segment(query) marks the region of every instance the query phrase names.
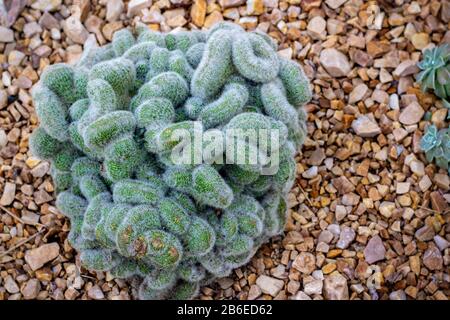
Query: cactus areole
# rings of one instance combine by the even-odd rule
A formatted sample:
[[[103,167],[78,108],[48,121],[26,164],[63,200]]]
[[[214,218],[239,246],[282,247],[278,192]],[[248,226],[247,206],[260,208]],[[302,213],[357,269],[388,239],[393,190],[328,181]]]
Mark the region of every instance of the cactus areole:
[[[110,272],[114,277],[132,279],[139,299],[189,299],[195,297],[200,287],[247,263],[262,244],[283,231],[287,212],[286,196],[295,181],[295,157],[306,136],[306,114],[302,107],[311,97],[308,80],[298,64],[277,55],[275,43],[264,33],[247,31],[232,23],[219,23],[207,31],[184,31],[166,34],[150,31],[146,26],[137,26],[135,35],[126,29],[115,32],[111,45],[86,49],[77,65],[57,64],[47,67],[33,91],[33,98],[40,125],[30,137],[30,147],[33,155],[51,162],[51,172],[56,188],[58,209],[71,220],[71,229],[67,240],[79,252],[82,265],[89,270]],[[246,140],[247,136],[227,134],[232,130],[241,132],[253,131],[276,132],[275,140],[262,137],[234,148],[227,147]],[[203,138],[200,149],[193,146],[193,140],[180,139],[179,131]],[[184,154],[183,162],[176,161],[174,149]],[[244,156],[244,161],[227,161],[237,155]],[[272,164],[275,154],[277,162],[276,170],[267,170]],[[212,145],[215,152],[206,152]]]

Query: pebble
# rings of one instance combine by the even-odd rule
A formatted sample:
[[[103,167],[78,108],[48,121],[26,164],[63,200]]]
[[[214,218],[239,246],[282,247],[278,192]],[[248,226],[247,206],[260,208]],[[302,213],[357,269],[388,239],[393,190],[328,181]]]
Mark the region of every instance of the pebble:
[[[406,295],[404,291],[402,290],[398,290],[391,292],[389,295],[389,299],[392,300],[406,300]]]
[[[444,190],[444,191],[448,191],[450,187],[450,179],[448,175],[446,174],[444,174],[436,173],[433,178],[433,180],[437,187]]]
[[[417,33],[412,36],[411,41],[413,45],[416,49],[421,50],[427,47],[430,42],[430,39],[428,34],[423,32],[421,33]]]
[[[442,195],[440,192],[436,191],[430,193],[430,198],[432,206],[433,209],[438,212],[442,213],[447,210],[447,209],[449,206],[446,200]]]
[[[336,220],[339,221],[343,220],[347,215],[347,211],[345,207],[346,206],[338,205],[337,204],[335,211]]]
[[[80,44],[84,44],[89,36],[88,32],[84,26],[78,18],[74,16],[71,16],[64,21],[63,27],[65,35],[71,40],[75,43]]]
[[[27,38],[30,38],[36,34],[41,33],[42,31],[42,29],[40,25],[36,22],[31,22],[24,25],[23,30],[24,33]]]
[[[323,285],[323,281],[321,280],[312,280],[304,285],[304,292],[308,295],[314,295],[314,294],[318,295],[322,294]]]
[[[7,90],[4,90],[0,89],[0,110],[6,107],[8,103],[8,95],[6,91]]]
[[[4,188],[2,196],[0,199],[0,205],[4,206],[8,206],[14,201],[16,189],[16,185],[14,183],[6,182],[4,186]]]
[[[221,7],[225,9],[228,8],[233,7],[240,6],[244,4],[245,4],[246,0],[219,0],[219,3]]]
[[[366,84],[362,83],[354,87],[352,91],[349,96],[348,101],[349,104],[353,104],[361,100],[365,96],[368,91],[368,87]]]
[[[441,270],[443,267],[443,258],[441,254],[441,253],[437,247],[433,245],[428,248],[425,252],[423,256],[423,262],[426,267],[430,270],[434,271],[435,270]]]
[[[208,15],[205,19],[204,26],[205,28],[209,28],[213,25],[221,21],[223,21],[223,18],[222,14],[218,11],[213,11],[212,13]]]
[[[311,274],[316,268],[316,261],[315,257],[312,253],[306,252],[302,252],[297,255],[292,265],[292,267],[305,274]]]
[[[264,1],[262,0],[247,0],[247,14],[250,15],[259,15],[264,13]]]
[[[394,76],[400,77],[404,77],[415,74],[420,71],[419,70],[419,69],[416,62],[412,60],[405,60],[399,64],[393,72]]]
[[[18,66],[21,64],[23,59],[25,58],[25,54],[22,52],[17,50],[13,50],[9,53],[8,58],[8,63],[12,66]]]
[[[430,178],[426,175],[424,175],[419,182],[419,188],[420,188],[422,192],[424,192],[429,189],[432,185],[432,182]]]
[[[345,23],[336,19],[327,19],[327,30],[328,34],[333,35],[341,34],[344,30],[345,28]]]
[[[316,166],[319,166],[323,162],[326,157],[325,152],[323,148],[316,148],[311,154],[309,158],[308,159],[308,164]]]
[[[257,285],[251,285],[249,291],[247,299],[250,300],[254,300],[261,296],[262,293],[261,288]]]
[[[317,241],[318,241],[318,243],[322,242],[328,244],[332,241],[334,236],[333,235],[330,231],[326,230],[323,230],[320,234]]]
[[[372,64],[373,63],[373,59],[370,55],[365,52],[361,50],[356,50],[353,55],[352,60],[358,64],[363,67],[366,67]]]
[[[32,173],[33,177],[40,178],[42,177],[49,172],[50,167],[50,163],[46,161],[44,161],[40,163],[31,170],[31,175]]]
[[[378,209],[383,216],[387,218],[390,218],[392,215],[395,209],[395,203],[390,201],[383,201],[378,208]]]
[[[61,7],[62,0],[35,0],[31,5],[32,8],[43,12],[50,11],[54,11]]]
[[[349,300],[349,294],[348,289],[347,282],[346,278],[339,273],[335,272],[325,277],[323,288],[325,298],[329,300]]]
[[[336,245],[337,248],[342,249],[346,249],[352,243],[356,236],[356,235],[355,231],[351,228],[346,226],[344,226],[341,231],[339,237],[339,239]]]
[[[329,8],[336,9],[338,8],[348,1],[349,0],[325,0],[325,2]]]
[[[367,263],[372,264],[378,261],[385,259],[386,250],[381,239],[378,235],[371,237],[364,250],[364,254],[365,260]]]
[[[332,180],[332,183],[333,185],[341,195],[343,195],[351,192],[355,190],[355,186],[349,181],[347,177],[343,176],[338,177],[340,178],[336,178]]]
[[[31,279],[22,287],[21,292],[25,300],[28,300],[35,299],[38,295],[41,289],[40,281],[37,279]]]
[[[405,194],[409,192],[410,188],[410,183],[408,182],[398,182],[396,188],[396,193],[399,194]]]
[[[49,194],[43,189],[36,191],[33,195],[35,203],[39,205],[43,204],[44,203],[49,202],[53,200],[52,196]]]
[[[48,243],[50,244],[45,244],[37,248],[29,250],[25,253],[25,260],[32,270],[35,271],[40,268],[45,264],[59,256],[59,247],[58,243]]]
[[[439,250],[443,251],[448,248],[450,247],[450,242],[445,239],[442,237],[438,235],[435,235],[433,239],[436,245],[439,249]]]
[[[326,23],[325,19],[320,16],[315,16],[310,20],[308,24],[307,29],[310,35],[315,39],[323,39],[326,35],[326,30],[325,32],[326,27]]]
[[[7,275],[3,285],[7,292],[14,294],[19,292],[19,287],[16,282],[12,277],[11,275]]]
[[[307,170],[302,173],[302,177],[304,177],[306,179],[311,179],[317,176],[318,174],[318,167],[316,166],[312,166]]]
[[[262,292],[266,294],[268,294],[274,297],[279,293],[284,286],[284,281],[277,279],[265,275],[261,275],[256,279],[256,284],[260,287]]]
[[[94,285],[89,289],[87,293],[89,298],[96,300],[101,300],[105,298],[104,294],[98,285]]]
[[[435,235],[435,231],[434,231],[433,227],[432,227],[428,225],[425,225],[419,229],[415,232],[415,236],[417,240],[424,242],[424,241],[428,241],[432,240]]]
[[[58,29],[60,28],[60,24],[58,20],[52,15],[47,11],[45,11],[39,20],[39,24],[44,28],[48,29],[49,30],[54,29],[52,28]]]
[[[196,26],[201,27],[202,27],[205,21],[206,14],[207,10],[207,5],[206,0],[195,0],[190,13],[192,21]]]
[[[320,62],[329,74],[333,77],[342,77],[347,75],[351,71],[351,67],[348,60],[347,56],[341,52],[333,48],[328,48],[321,51],[320,56]]]
[[[365,137],[374,137],[380,134],[381,130],[377,123],[371,120],[368,116],[364,115],[360,115],[357,119],[352,122],[352,128],[358,136]]]
[[[151,6],[152,2],[151,0],[131,0],[128,4],[127,16],[130,17],[132,17],[138,14],[139,14],[142,9],[147,8]]]
[[[418,102],[414,101],[401,111],[399,118],[399,120],[402,124],[409,125],[417,124],[422,118],[425,113],[425,112]]]
[[[6,146],[8,142],[8,139],[6,134],[4,130],[2,129],[0,129],[0,148],[2,148]]]
[[[10,29],[3,26],[0,26],[0,43],[7,43],[14,42],[14,34],[13,30]]]
[[[107,1],[106,10],[106,20],[110,22],[118,20],[120,16],[124,9],[124,4],[122,0],[109,0]]]
[[[292,300],[312,300],[307,294],[302,291],[299,291],[296,295],[292,297]]]
[[[410,165],[409,165],[412,172],[421,177],[422,176],[424,176],[425,172],[424,163],[418,160],[414,160],[412,161],[411,161]]]

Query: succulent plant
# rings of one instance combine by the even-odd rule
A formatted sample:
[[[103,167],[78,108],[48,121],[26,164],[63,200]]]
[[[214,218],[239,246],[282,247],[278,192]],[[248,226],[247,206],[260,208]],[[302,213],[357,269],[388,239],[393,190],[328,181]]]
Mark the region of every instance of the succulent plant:
[[[450,128],[438,130],[435,125],[429,125],[426,131],[426,134],[422,137],[421,142],[421,149],[425,152],[427,160],[430,162],[434,160],[437,165],[442,168],[446,170],[450,173],[450,169],[449,165],[450,161]]]
[[[432,89],[437,96],[444,100],[444,105],[450,107],[448,100],[450,99],[450,47],[447,43],[440,46],[425,50],[423,60],[418,63],[419,68],[422,70],[417,76],[417,80],[421,85],[422,90]]]
[[[195,296],[199,286],[229,274],[233,268],[243,265],[253,256],[259,246],[283,231],[287,209],[285,198],[295,179],[294,155],[303,142],[306,134],[306,115],[302,107],[311,97],[308,81],[299,65],[277,56],[275,45],[268,36],[257,32],[246,32],[240,26],[228,23],[219,23],[208,31],[184,32],[164,34],[151,31],[146,26],[138,26],[136,36],[126,28],[115,33],[111,44],[86,50],[77,66],[59,64],[48,67],[41,76],[41,80],[33,90],[33,97],[40,125],[29,139],[32,154],[52,162],[51,171],[58,195],[55,205],[71,220],[69,242],[79,252],[82,265],[89,270],[110,272],[114,277],[135,279],[138,284],[138,297],[142,299],[187,299]],[[256,129],[279,131],[279,143],[273,150],[281,159],[278,171],[271,175],[264,174],[265,160],[255,164],[203,163],[184,164],[174,163],[170,155],[180,142],[172,137],[176,130],[183,129],[190,133],[213,134],[230,139],[224,132],[229,129]],[[245,157],[253,150],[264,159],[259,145],[250,144],[242,151]]]

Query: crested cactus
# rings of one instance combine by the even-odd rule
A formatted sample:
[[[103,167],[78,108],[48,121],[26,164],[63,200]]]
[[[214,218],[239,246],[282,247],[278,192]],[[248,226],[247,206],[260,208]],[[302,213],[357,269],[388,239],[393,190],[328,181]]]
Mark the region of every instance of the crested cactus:
[[[85,53],[77,66],[59,64],[46,68],[32,94],[41,124],[30,137],[30,148],[35,155],[52,163],[52,174],[58,195],[56,205],[72,222],[68,240],[79,253],[82,265],[89,270],[110,272],[115,277],[135,279],[139,286],[137,293],[140,299],[187,299],[195,296],[200,286],[230,273],[232,269],[247,263],[261,244],[283,231],[287,210],[285,198],[295,179],[295,153],[303,143],[306,133],[306,115],[302,107],[311,97],[308,81],[299,65],[277,56],[275,43],[267,35],[257,32],[246,32],[240,26],[221,22],[208,31],[182,32],[165,34],[154,32],[141,25],[137,27],[137,36],[128,30],[121,30],[115,33],[111,44]],[[221,148],[226,144],[238,144],[247,141],[247,136],[229,136],[228,131],[274,130],[278,133],[276,142],[260,135],[240,149]],[[279,169],[268,175],[264,171],[275,154],[280,160]],[[227,162],[229,158],[241,154],[247,160],[255,153],[256,163]],[[189,163],[177,163],[172,156],[175,149],[186,153]],[[206,161],[192,161],[213,146],[218,147]],[[199,150],[195,141],[196,134],[207,138]],[[190,140],[175,134],[180,131],[189,133]],[[264,143],[271,148],[267,155],[262,150]],[[214,144],[215,139],[223,139],[223,144]]]

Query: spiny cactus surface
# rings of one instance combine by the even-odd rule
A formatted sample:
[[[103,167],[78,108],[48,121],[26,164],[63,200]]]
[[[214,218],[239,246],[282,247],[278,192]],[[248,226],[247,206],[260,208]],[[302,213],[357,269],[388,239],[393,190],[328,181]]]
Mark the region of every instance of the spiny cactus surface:
[[[52,163],[52,174],[58,195],[56,205],[72,222],[68,240],[79,253],[82,265],[89,270],[106,271],[119,278],[131,278],[141,285],[136,290],[140,299],[186,299],[195,297],[200,286],[227,275],[235,268],[247,263],[261,244],[283,231],[287,209],[285,198],[295,179],[295,154],[306,136],[305,113],[302,107],[311,97],[308,81],[299,65],[277,56],[275,43],[266,35],[258,32],[246,32],[240,26],[220,22],[208,31],[184,32],[161,34],[139,25],[135,34],[125,29],[115,33],[112,44],[86,51],[77,65],[58,64],[48,67],[41,76],[41,80],[32,92],[40,124],[30,138],[30,147],[33,154]],[[244,149],[223,150],[207,160],[240,154],[245,158],[255,152],[259,160],[255,163],[229,163],[220,161],[175,163],[170,153],[180,146],[180,140],[172,137],[179,129],[209,137],[221,137],[227,142],[238,143],[245,138],[227,136],[226,131],[232,129],[277,130],[279,142],[265,141],[272,147],[270,155],[277,154],[280,160],[279,169],[269,175],[263,172],[269,161],[258,143],[249,143]],[[198,157],[198,148],[187,154],[193,158]],[[192,144],[189,140],[181,149],[187,151]],[[211,146],[211,139],[204,148]]]

